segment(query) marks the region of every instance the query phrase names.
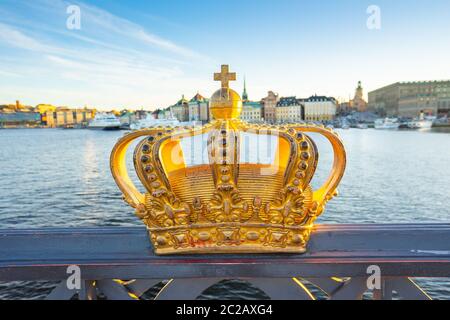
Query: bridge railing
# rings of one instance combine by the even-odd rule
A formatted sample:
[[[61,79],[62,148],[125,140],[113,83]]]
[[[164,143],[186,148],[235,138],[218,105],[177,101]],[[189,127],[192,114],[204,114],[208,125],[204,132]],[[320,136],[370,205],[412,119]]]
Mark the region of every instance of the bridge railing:
[[[374,224],[358,225],[320,225],[316,226],[305,254],[244,254],[157,256],[153,253],[145,227],[74,228],[21,230],[0,230],[0,281],[35,280],[57,280],[61,283],[49,294],[48,299],[70,299],[76,294],[82,299],[96,299],[99,293],[110,299],[137,299],[150,288],[164,280],[165,284],[157,295],[156,299],[195,299],[207,288],[224,279],[243,279],[255,285],[273,299],[315,299],[315,294],[308,289],[306,282],[331,299],[360,299],[368,289],[373,289],[373,299],[391,299],[394,293],[401,299],[429,299],[428,295],[416,285],[411,278],[420,277],[450,277],[450,224]],[[68,266],[77,266],[82,280],[80,287],[72,289],[67,286],[67,279],[71,275]]]

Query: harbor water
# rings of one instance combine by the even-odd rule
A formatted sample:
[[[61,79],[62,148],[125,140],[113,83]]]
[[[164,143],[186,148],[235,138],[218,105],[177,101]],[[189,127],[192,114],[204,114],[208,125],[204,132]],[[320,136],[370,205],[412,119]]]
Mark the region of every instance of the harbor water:
[[[104,131],[48,129],[13,129],[0,131],[0,228],[80,227],[93,226],[125,226],[142,225],[133,214],[133,210],[122,201],[122,196],[111,176],[109,169],[109,154],[117,139],[125,133],[118,131]],[[450,132],[440,131],[387,131],[350,129],[338,131],[347,149],[348,163],[346,172],[339,189],[339,197],[330,201],[324,214],[319,218],[318,223],[450,223]],[[42,282],[18,282],[0,283],[0,298],[7,299],[28,298],[32,299],[43,298],[56,283]],[[242,281],[227,281],[207,290],[200,298],[264,298],[264,294]],[[320,157],[318,170],[312,185],[318,187],[326,178],[332,159],[331,148],[324,139],[316,135],[312,135],[319,148]],[[435,299],[450,299],[450,279],[417,279],[418,283]],[[131,153],[128,160],[132,170]]]

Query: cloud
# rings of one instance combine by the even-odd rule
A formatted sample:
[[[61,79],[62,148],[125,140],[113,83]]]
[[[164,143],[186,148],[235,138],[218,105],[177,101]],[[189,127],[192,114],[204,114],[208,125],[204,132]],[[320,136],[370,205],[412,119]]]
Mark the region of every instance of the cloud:
[[[206,58],[205,56],[185,47],[178,45],[167,39],[165,39],[147,31],[142,27],[137,24],[130,21],[114,15],[102,9],[85,4],[80,3],[81,13],[82,11],[83,20],[87,20],[90,24],[95,25],[122,35],[126,37],[134,39],[149,45],[157,47],[164,50],[190,58]]]
[[[26,18],[19,12],[13,11],[6,21],[0,17],[0,47],[5,46],[15,50],[0,50],[0,61],[0,73],[6,77],[0,77],[0,100],[20,98],[37,103],[50,99],[56,99],[52,103],[67,105],[93,105],[108,108],[112,105],[135,106],[166,106],[174,102],[181,93],[195,92],[209,83],[198,79],[195,72],[191,72],[194,64],[200,60],[204,69],[210,59],[180,45],[149,32],[139,25],[98,8],[80,3],[82,18],[82,30],[72,31],[60,25],[67,17],[65,7],[70,3],[63,1],[54,1],[39,0],[20,3],[34,13],[36,19]],[[14,65],[14,76],[20,75],[23,80],[10,81],[13,74],[9,72]]]
[[[47,51],[47,48],[33,38],[27,36],[18,30],[10,26],[0,23],[0,41],[3,41],[8,44],[12,46],[28,50]]]
[[[3,70],[0,70],[0,75],[11,77],[20,77],[21,75],[17,73],[12,72]]]

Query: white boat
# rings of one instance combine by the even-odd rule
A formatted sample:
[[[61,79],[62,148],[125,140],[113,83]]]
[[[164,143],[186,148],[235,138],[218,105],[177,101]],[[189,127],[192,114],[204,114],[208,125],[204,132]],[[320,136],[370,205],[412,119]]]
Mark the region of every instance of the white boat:
[[[432,127],[434,119],[435,121],[436,119],[436,117],[425,117],[422,112],[419,118],[420,119],[414,119],[411,121],[407,123],[408,128],[413,129],[429,129]]]
[[[355,126],[359,129],[368,129],[368,125],[364,123],[359,123]]]
[[[433,123],[433,121],[432,120],[428,120],[422,119],[424,120],[413,120],[407,123],[408,128],[413,129],[429,129],[432,127]]]
[[[87,128],[89,129],[106,130],[119,130],[121,125],[119,118],[118,119],[115,115],[108,113],[97,113],[94,118],[89,124]]]
[[[147,116],[143,119],[141,119],[135,122],[130,124],[130,129],[133,130],[138,130],[146,128],[161,126],[180,126],[181,124],[176,118],[158,119],[154,118],[151,114],[147,114]]]
[[[400,124],[396,118],[386,118],[384,119],[376,119],[374,125],[375,129],[384,130],[396,130],[399,128]]]

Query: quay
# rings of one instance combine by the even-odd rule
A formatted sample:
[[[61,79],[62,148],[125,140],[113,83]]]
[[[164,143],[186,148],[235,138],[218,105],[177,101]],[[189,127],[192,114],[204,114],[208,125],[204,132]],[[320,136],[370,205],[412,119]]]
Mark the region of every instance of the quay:
[[[331,299],[360,299],[367,290],[367,279],[370,275],[370,265],[379,267],[381,274],[381,288],[374,291],[373,299],[391,299],[394,291],[403,299],[429,299],[428,295],[413,282],[412,277],[450,277],[450,224],[355,224],[351,225],[316,225],[305,254],[222,254],[158,256],[154,254],[145,227],[58,228],[54,229],[0,230],[0,281],[35,280],[54,280],[62,282],[49,294],[48,299],[71,299],[77,292],[80,299],[96,299],[99,290],[109,299],[136,299],[150,288],[163,280],[169,280],[157,295],[156,299],[194,299],[210,286],[224,279],[243,279],[263,290],[271,299],[315,299],[314,295],[303,285],[300,279],[306,280],[322,290]],[[69,290],[65,284],[68,277],[67,268],[71,265],[78,265],[81,271],[82,285],[79,290]],[[128,280],[126,288],[118,279]]]

